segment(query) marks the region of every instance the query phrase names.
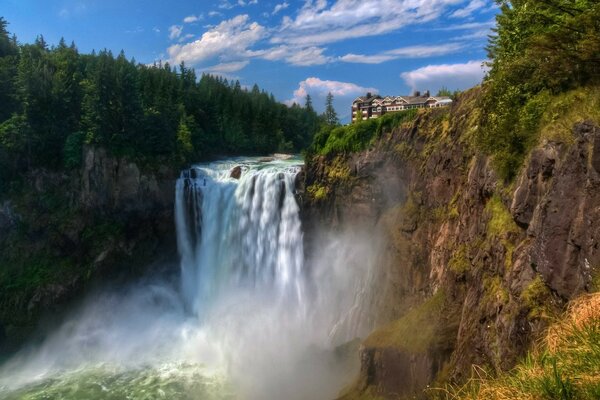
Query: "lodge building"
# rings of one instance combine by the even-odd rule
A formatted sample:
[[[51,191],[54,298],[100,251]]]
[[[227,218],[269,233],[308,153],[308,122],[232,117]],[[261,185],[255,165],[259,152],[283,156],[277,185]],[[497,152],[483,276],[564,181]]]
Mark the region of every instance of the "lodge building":
[[[442,107],[450,105],[452,101],[449,97],[443,96],[431,96],[428,90],[422,96],[420,92],[416,92],[411,96],[389,96],[383,97],[369,93],[364,96],[359,97],[354,100],[352,104],[352,122],[354,122],[359,118],[365,120],[377,118],[387,113],[419,108],[433,108]]]

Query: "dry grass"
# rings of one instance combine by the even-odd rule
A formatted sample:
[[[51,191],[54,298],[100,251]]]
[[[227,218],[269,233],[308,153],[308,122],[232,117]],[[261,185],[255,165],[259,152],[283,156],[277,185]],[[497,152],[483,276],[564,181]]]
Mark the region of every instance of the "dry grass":
[[[433,397],[438,399],[453,400],[507,400],[511,399],[532,400],[591,400],[600,398],[600,293],[583,296],[571,302],[563,318],[550,327],[543,341],[537,349],[528,355],[510,372],[499,377],[493,377],[481,368],[474,368],[472,378],[463,386],[435,390]]]

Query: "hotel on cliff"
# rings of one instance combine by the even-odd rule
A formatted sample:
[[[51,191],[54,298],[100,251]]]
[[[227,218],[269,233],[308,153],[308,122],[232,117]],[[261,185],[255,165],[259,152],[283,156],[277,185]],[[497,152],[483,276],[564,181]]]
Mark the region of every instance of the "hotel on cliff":
[[[429,90],[422,95],[420,92],[415,92],[413,96],[387,96],[384,98],[378,95],[373,95],[367,92],[366,96],[362,96],[355,99],[352,104],[352,122],[356,122],[358,118],[365,120],[377,118],[387,113],[419,108],[434,108],[447,106],[451,104],[452,100],[446,96],[430,96]]]

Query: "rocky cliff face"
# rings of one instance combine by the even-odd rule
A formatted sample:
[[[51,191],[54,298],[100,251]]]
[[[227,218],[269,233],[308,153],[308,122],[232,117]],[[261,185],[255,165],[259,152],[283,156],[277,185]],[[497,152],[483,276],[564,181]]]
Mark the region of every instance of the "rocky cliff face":
[[[436,382],[465,380],[475,364],[498,371],[512,367],[566,301],[591,288],[600,267],[600,128],[591,122],[582,121],[574,126],[570,140],[563,142],[545,142],[534,148],[514,183],[503,182],[495,175],[492,160],[474,150],[472,136],[476,127],[478,94],[476,90],[466,93],[450,110],[429,110],[420,114],[414,123],[404,125],[381,137],[374,147],[362,153],[313,158],[307,163],[306,178],[305,220],[309,231],[317,219],[340,228],[367,223],[386,237],[386,248],[380,255],[378,293],[372,312],[377,315],[378,328],[363,341],[360,354],[362,366],[358,382],[344,394],[344,398],[397,398],[408,395],[423,395],[422,389]]]
[[[22,185],[0,204],[0,244],[4,252],[0,257],[0,351],[11,352],[33,331],[35,323],[46,314],[59,312],[85,289],[98,280],[120,279],[141,274],[142,268],[152,262],[175,255],[175,239],[173,220],[174,182],[177,172],[165,167],[155,169],[143,168],[124,158],[113,157],[101,148],[88,147],[83,150],[83,164],[79,171],[64,173],[39,170],[29,173]]]

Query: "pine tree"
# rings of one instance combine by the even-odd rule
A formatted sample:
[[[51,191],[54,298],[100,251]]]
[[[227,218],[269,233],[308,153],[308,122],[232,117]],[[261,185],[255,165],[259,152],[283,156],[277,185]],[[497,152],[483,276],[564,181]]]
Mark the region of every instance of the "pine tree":
[[[326,124],[332,126],[339,125],[339,120],[336,112],[333,105],[333,95],[330,91],[327,95],[326,100],[326,106],[324,114],[324,119]]]
[[[312,99],[310,95],[311,94],[307,94],[305,100],[305,109],[310,112],[314,111],[313,105],[312,103]]]

